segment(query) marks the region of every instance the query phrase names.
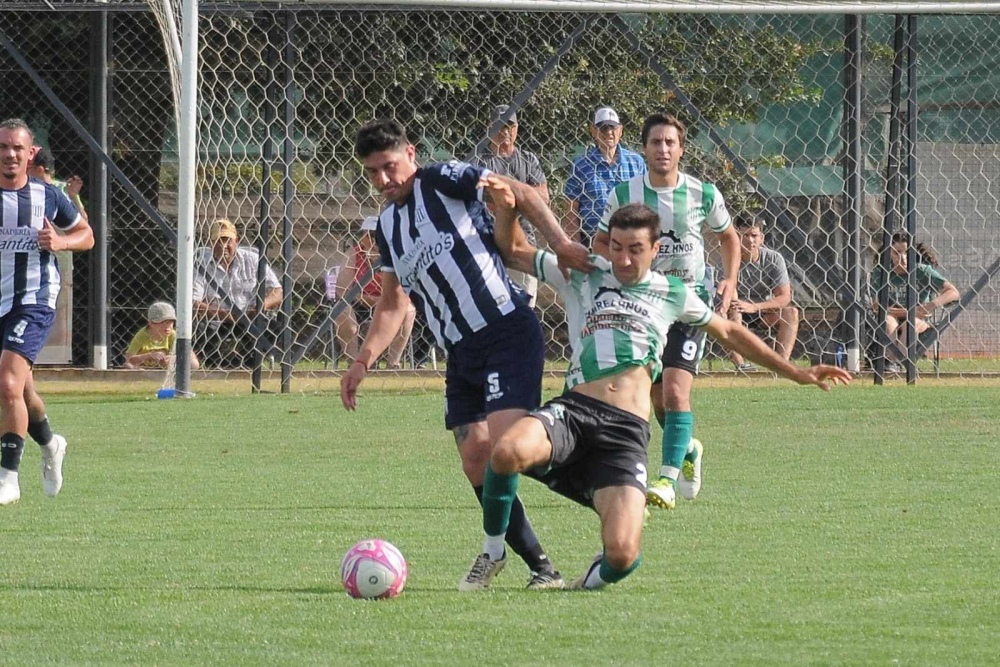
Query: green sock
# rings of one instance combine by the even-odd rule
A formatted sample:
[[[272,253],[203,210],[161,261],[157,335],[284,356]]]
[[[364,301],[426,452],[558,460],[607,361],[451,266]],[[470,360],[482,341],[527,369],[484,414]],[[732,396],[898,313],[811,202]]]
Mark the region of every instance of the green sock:
[[[606,557],[602,558],[598,573],[601,580],[605,583],[610,584],[617,583],[629,575],[641,565],[641,553],[632,564],[624,570],[617,570],[611,567],[608,563]]]
[[[486,472],[483,489],[482,505],[483,509],[483,524],[484,532],[489,536],[505,535],[510,521],[511,508],[516,496],[518,485],[518,474],[504,475],[496,473],[488,464]]]
[[[676,481],[678,475],[686,454],[688,445],[693,433],[693,414],[689,412],[667,412],[663,429],[662,452],[662,460],[660,476]]]

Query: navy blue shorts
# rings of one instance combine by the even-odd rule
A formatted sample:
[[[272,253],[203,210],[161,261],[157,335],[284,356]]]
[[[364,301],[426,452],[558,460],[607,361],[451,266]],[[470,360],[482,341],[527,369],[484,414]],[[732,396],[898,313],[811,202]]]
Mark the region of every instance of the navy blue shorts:
[[[0,349],[15,352],[33,364],[46,342],[55,318],[55,311],[50,307],[43,305],[23,305],[15,308],[0,318],[0,332],[1,340]]]
[[[508,409],[534,410],[541,404],[541,381],[544,365],[544,340],[540,324],[534,312],[526,306],[519,306],[516,310],[462,340],[449,351],[445,381],[446,410],[445,423],[447,429],[484,421],[487,414]]]

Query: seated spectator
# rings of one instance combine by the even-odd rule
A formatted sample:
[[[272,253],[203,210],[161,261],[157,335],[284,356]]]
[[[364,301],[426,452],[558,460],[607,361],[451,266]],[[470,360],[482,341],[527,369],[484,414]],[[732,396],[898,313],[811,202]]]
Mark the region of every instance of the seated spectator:
[[[917,242],[914,247],[918,261],[914,271],[916,280],[917,302],[915,313],[914,329],[918,336],[930,327],[927,319],[935,309],[942,307],[959,299],[960,295],[957,289],[941,275],[938,269],[939,264],[937,255],[929,245]],[[888,275],[888,306],[885,319],[885,328],[891,342],[904,351],[907,347],[905,323],[907,319],[906,299],[908,264],[909,235],[905,232],[895,232],[891,238],[891,269]],[[873,312],[878,310],[878,291],[885,282],[885,274],[880,263],[873,269],[870,282]],[[899,372],[898,356],[890,346],[887,352],[887,372]]]
[[[227,219],[219,219],[212,223],[209,236],[211,247],[201,249],[195,258],[193,289],[193,306],[197,325],[196,348],[206,366],[235,367],[249,367],[254,349],[265,351],[270,350],[270,339],[267,334],[268,322],[282,301],[283,292],[277,277],[265,260],[264,286],[265,290],[261,313],[256,310],[259,255],[257,249],[239,245],[235,225]]]
[[[164,302],[155,302],[149,307],[147,315],[147,325],[139,330],[134,336],[127,349],[124,368],[163,369],[168,368],[170,359],[175,353],[176,333],[174,329],[176,318],[175,310],[171,304]],[[191,369],[200,368],[198,359],[193,350],[191,356]]]
[[[364,285],[355,302],[342,309],[336,320],[337,339],[342,349],[352,361],[358,353],[361,325],[370,321],[375,306],[381,295],[381,271],[372,271],[372,262],[378,258],[378,252],[373,236],[378,220],[374,215],[365,219],[361,228],[362,234],[357,244],[346,258],[337,275],[337,296],[342,297],[368,273],[372,274],[371,280]],[[416,313],[414,306],[410,304],[401,328],[387,351],[386,362],[389,369],[400,369],[402,357],[411,334]]]
[[[766,330],[768,338],[773,338],[775,351],[786,360],[790,358],[797,336],[800,318],[799,309],[791,304],[792,296],[786,262],[780,253],[763,245],[765,239],[762,224],[759,220],[750,218],[737,218],[734,224],[741,240],[741,262],[737,288],[737,297],[732,302],[728,315],[729,319],[743,324],[749,328],[760,328]],[[749,371],[754,369],[753,365],[748,363],[738,354],[732,352],[731,357],[738,370]]]

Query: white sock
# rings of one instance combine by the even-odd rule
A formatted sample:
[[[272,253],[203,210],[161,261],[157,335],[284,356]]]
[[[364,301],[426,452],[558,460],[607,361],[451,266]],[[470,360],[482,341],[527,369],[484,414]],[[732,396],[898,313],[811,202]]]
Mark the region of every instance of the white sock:
[[[608,584],[600,577],[600,562],[598,562],[593,564],[588,574],[584,583],[584,589],[593,590],[601,588]]]
[[[660,473],[660,478],[668,478],[673,481],[676,481],[679,475],[680,471],[678,468],[667,466],[663,465],[665,466],[661,466]]]
[[[495,561],[500,560],[504,553],[505,535],[491,536],[487,535],[484,537],[483,548],[483,552],[487,553],[492,560]]]

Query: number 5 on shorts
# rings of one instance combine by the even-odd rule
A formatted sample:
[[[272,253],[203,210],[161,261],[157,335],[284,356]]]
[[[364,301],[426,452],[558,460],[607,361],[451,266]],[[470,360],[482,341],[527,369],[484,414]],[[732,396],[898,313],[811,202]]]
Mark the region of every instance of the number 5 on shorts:
[[[488,390],[491,395],[495,395],[500,394],[501,391],[499,381],[499,373],[493,372],[487,375]]]

